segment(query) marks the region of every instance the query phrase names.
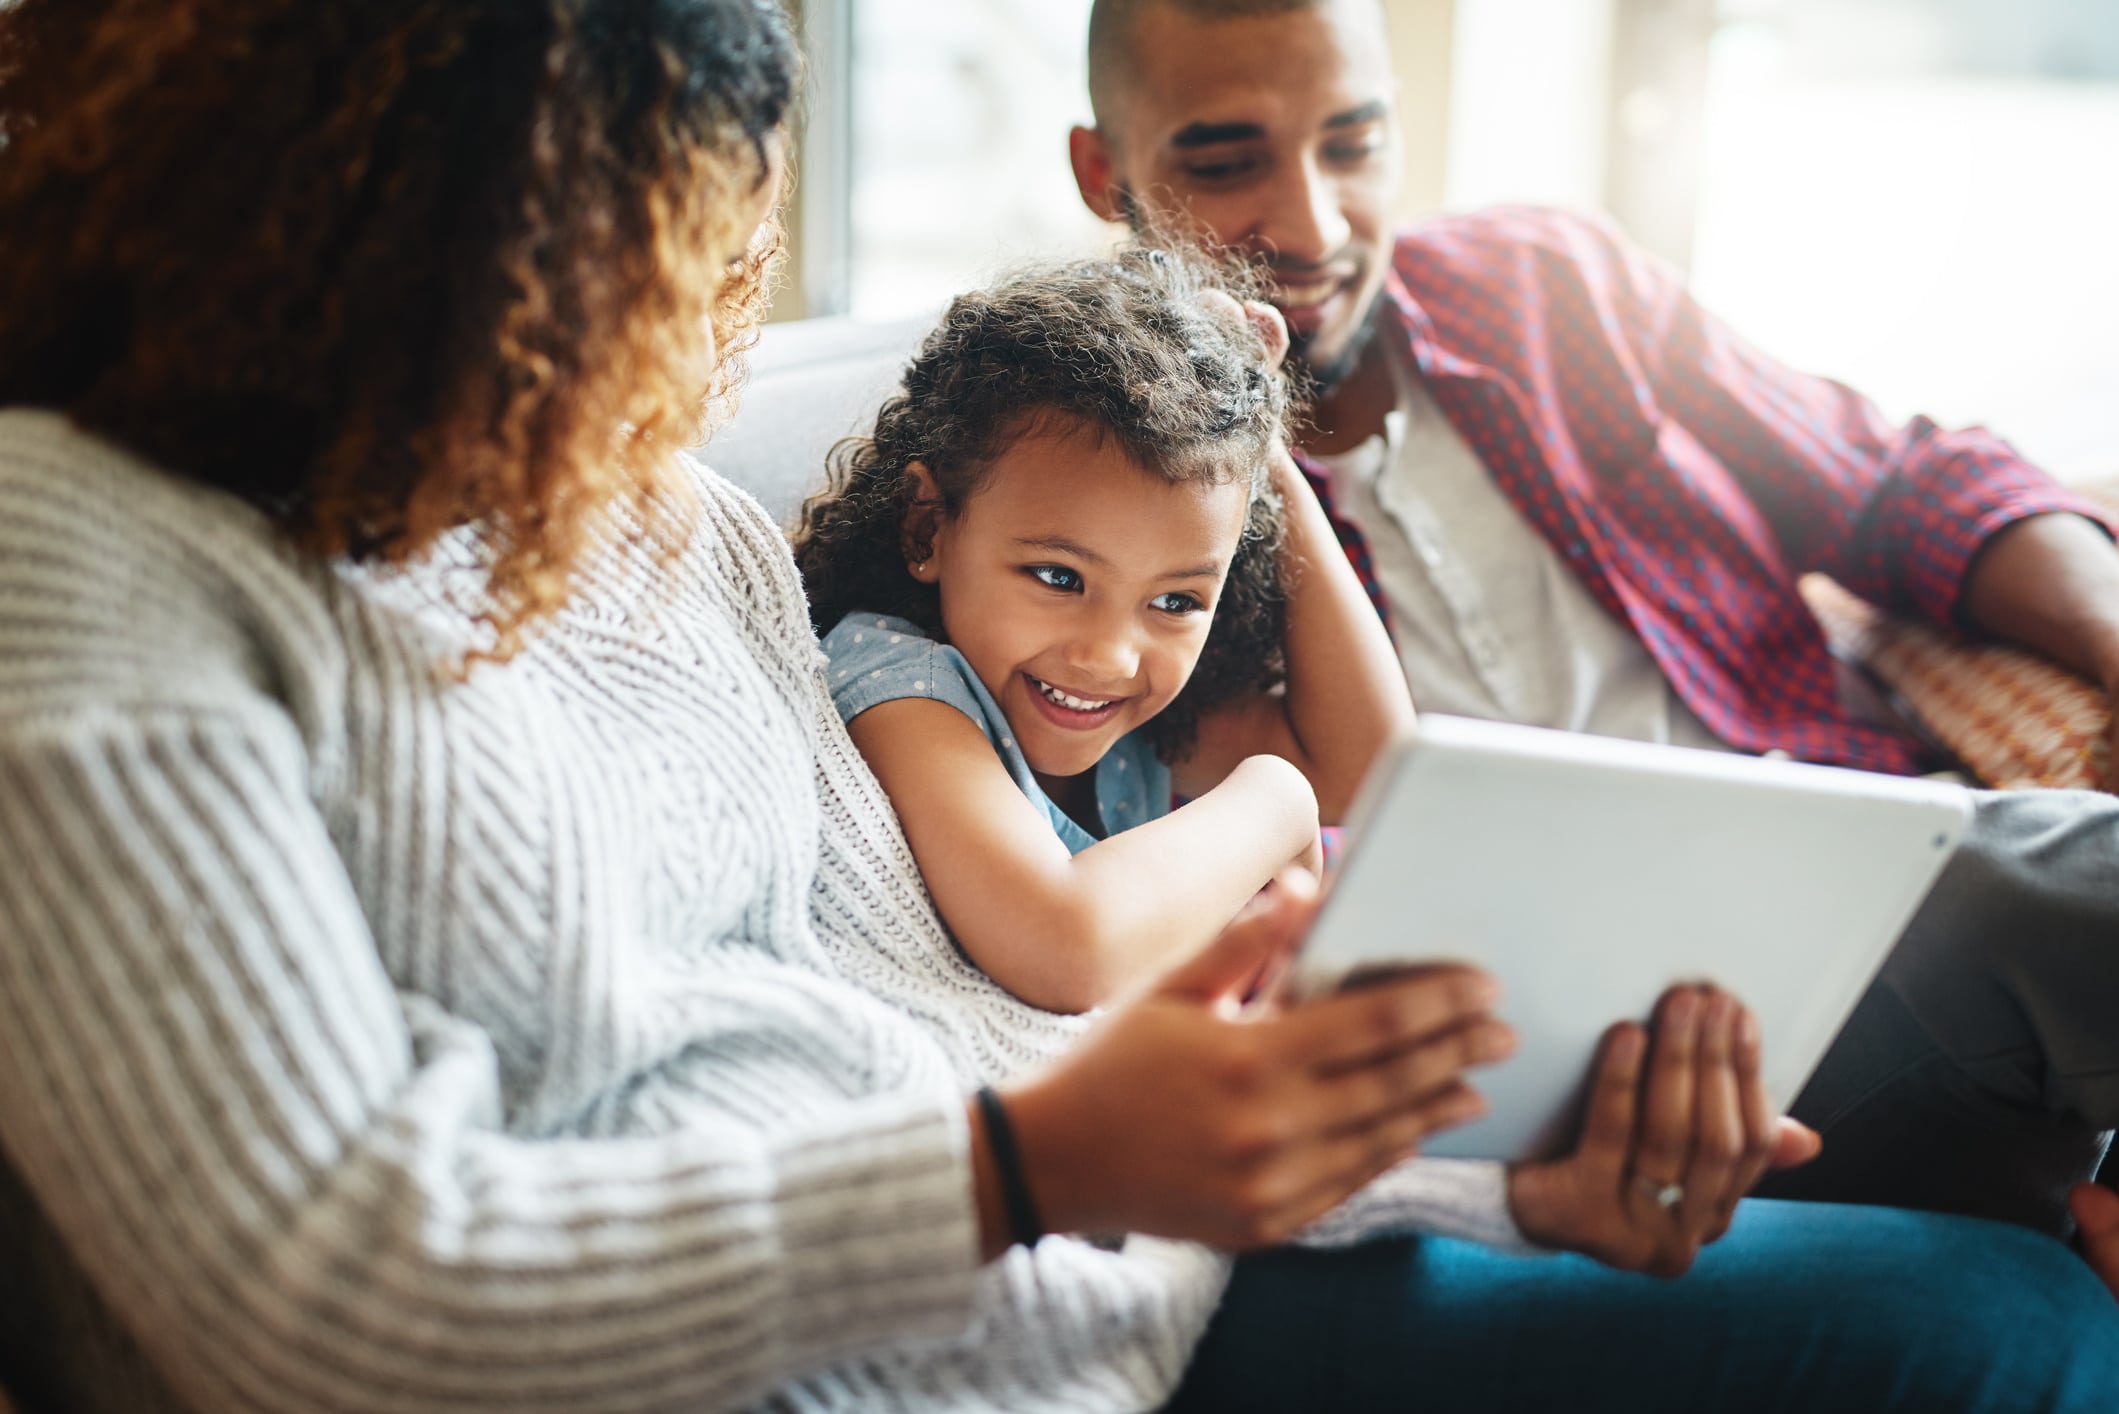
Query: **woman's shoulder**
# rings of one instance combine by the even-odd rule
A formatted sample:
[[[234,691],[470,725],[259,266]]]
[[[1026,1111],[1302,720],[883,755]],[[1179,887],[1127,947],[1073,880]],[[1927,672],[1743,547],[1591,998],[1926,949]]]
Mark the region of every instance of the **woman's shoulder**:
[[[231,496],[166,472],[124,447],[77,426],[65,414],[41,408],[0,408],[0,523],[16,534],[35,533],[48,537],[49,557],[132,544],[149,551],[157,542],[181,553],[200,540],[260,546],[274,536],[266,518]]]
[[[758,653],[793,664],[798,660],[811,672],[817,650],[801,582],[785,535],[752,494],[721,476],[694,454],[680,456],[677,467],[691,501],[687,563],[712,581],[711,594],[741,621]]]
[[[50,411],[0,410],[0,706],[50,720],[87,711],[179,709],[213,703],[281,674],[274,664],[288,645],[320,644],[312,664],[333,656],[337,639],[321,572],[290,547],[263,514],[230,495],[175,477]]]

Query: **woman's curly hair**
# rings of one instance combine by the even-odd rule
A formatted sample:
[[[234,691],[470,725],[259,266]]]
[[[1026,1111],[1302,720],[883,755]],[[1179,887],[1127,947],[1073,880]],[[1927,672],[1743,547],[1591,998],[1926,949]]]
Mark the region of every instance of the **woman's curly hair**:
[[[560,605],[606,509],[628,510],[640,536],[681,545],[684,493],[674,460],[732,394],[780,244],[744,229],[762,184],[771,181],[799,73],[785,19],[774,0],[23,0],[0,7],[0,403],[50,406],[180,474],[228,490],[263,509],[317,553],[402,564],[456,525],[482,522],[491,556],[489,616],[504,654],[530,621]]]
[[[896,615],[937,633],[941,631],[939,592],[911,577],[906,562],[923,558],[908,466],[924,462],[939,487],[944,518],[960,515],[1005,447],[1042,425],[1081,426],[1113,439],[1133,463],[1168,481],[1238,481],[1252,488],[1250,509],[1199,664],[1178,698],[1146,727],[1164,759],[1179,758],[1190,745],[1200,714],[1243,694],[1271,689],[1282,678],[1281,514],[1269,482],[1270,457],[1292,414],[1287,376],[1268,368],[1265,341],[1230,302],[1210,302],[1209,290],[1244,298],[1256,293],[1257,277],[1235,259],[1162,249],[1132,249],[1107,258],[1025,271],[954,301],[906,369],[901,391],[882,405],[871,437],[844,440],[830,453],[828,488],[804,505],[794,548],[819,634],[856,610]]]

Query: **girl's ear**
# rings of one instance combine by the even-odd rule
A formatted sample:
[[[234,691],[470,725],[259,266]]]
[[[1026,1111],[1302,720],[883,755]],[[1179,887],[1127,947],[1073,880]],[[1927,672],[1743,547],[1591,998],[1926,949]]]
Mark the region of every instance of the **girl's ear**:
[[[901,546],[909,572],[916,581],[928,584],[936,583],[940,573],[934,559],[938,540],[945,527],[944,504],[939,485],[930,468],[923,462],[915,460],[907,465],[904,475],[906,501],[901,526]]]

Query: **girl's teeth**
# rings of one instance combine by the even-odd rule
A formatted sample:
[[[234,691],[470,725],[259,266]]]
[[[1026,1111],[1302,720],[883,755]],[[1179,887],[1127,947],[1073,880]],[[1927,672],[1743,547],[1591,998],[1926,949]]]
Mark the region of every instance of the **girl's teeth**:
[[[1111,704],[1109,699],[1098,701],[1077,698],[1037,679],[1039,687],[1048,698],[1056,703],[1077,711],[1090,711],[1099,710]]]

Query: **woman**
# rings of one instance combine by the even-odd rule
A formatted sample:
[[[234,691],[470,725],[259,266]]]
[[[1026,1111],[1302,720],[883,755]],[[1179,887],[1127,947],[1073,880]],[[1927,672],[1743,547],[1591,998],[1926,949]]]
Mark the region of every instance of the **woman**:
[[[771,254],[794,62],[782,20],[764,0],[29,0],[0,12],[0,798],[0,1240],[7,1375],[33,1407],[96,1409],[1140,1408],[1178,1395],[1206,1408],[1330,1398],[1274,1379],[1359,1379],[1384,1403],[1534,1395],[1548,1377],[1629,1408],[1689,1403],[1718,1379],[1750,1403],[2086,1408],[2085,1382],[2110,1374],[2117,1314],[2064,1252],[1982,1224],[1754,1209],[1683,1285],[1427,1239],[1248,1266],[1196,1361],[1229,1264],[1204,1245],[1264,1246],[1329,1212],[1322,1242],[1412,1227],[1591,1251],[1622,1267],[1682,1270],[1764,1163],[1802,1147],[1758,1105],[1738,1007],[1690,989],[1665,1002],[1652,1055],[1638,1027],[1614,1030],[1583,1149],[1515,1172],[1401,1162],[1428,1131],[1476,1112],[1463,1068],[1508,1048],[1485,978],[1452,968],[1321,1003],[1237,1018],[1229,999],[1284,953],[1308,911],[1299,879],[1148,991],[1091,1024],[1031,1011],[979,978],[938,929],[883,800],[835,721],[785,547],[749,500],[676,455],[732,383]],[[1321,1368],[1299,1307],[1329,1286],[1362,1317],[1347,1365]],[[1787,1254],[1800,1244],[1844,1275],[1825,1283]],[[1135,1237],[1036,1242],[1040,1228]]]

